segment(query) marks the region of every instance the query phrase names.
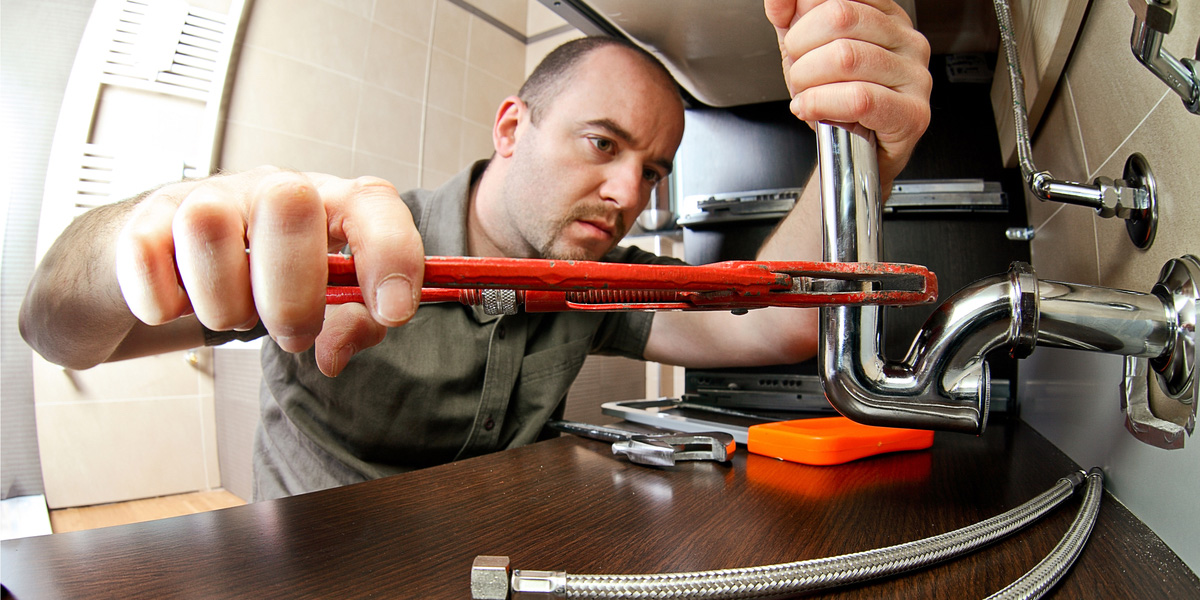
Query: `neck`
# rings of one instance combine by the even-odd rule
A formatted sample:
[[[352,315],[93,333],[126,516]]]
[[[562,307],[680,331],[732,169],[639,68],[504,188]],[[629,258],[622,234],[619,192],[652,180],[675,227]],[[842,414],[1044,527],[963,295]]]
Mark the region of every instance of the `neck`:
[[[486,224],[494,224],[498,222],[494,212],[498,206],[497,198],[501,192],[502,175],[498,172],[502,169],[494,158],[470,189],[467,215],[467,248],[469,256],[494,257],[507,256],[496,243]]]

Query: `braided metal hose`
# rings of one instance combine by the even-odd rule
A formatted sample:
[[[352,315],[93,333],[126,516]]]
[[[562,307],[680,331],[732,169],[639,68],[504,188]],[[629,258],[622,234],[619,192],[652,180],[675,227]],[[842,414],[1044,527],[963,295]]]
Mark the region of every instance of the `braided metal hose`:
[[[993,0],[1012,89],[1012,107],[1014,119],[1014,129],[1020,166],[1026,183],[1032,186],[1040,186],[1041,180],[1050,178],[1049,172],[1038,172],[1032,161],[1031,136],[1029,130],[1027,109],[1025,103],[1024,81],[1017,51],[1015,30],[1007,0]]]
[[[1088,483],[1080,509],[1075,519],[1062,539],[1050,553],[1032,569],[1020,578],[1005,588],[990,596],[986,600],[1031,600],[1039,598],[1056,585],[1075,562],[1084,547],[1096,521],[1103,492],[1103,474],[1099,468],[1093,468],[1087,475]]]
[[[965,554],[1017,531],[1052,510],[1071,495],[1075,487],[1084,481],[1084,472],[1076,472],[1060,480],[1049,490],[1020,506],[990,519],[947,533],[890,547],[833,557],[766,566],[683,573],[632,575],[573,575],[562,572],[514,570],[511,579],[512,598],[645,599],[693,599],[724,600],[769,598],[851,584],[892,575],[924,567]],[[508,580],[501,573],[507,571],[507,558],[480,556],[475,564],[492,564],[492,572],[479,569],[478,590],[474,570],[472,587],[476,598],[508,598]]]

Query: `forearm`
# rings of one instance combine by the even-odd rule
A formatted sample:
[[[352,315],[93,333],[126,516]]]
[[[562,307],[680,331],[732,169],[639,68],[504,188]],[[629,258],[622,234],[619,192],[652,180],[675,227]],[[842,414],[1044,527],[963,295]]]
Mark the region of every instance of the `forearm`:
[[[140,197],[94,209],[76,219],[63,232],[43,258],[35,272],[20,311],[19,323],[21,334],[33,349],[52,362],[76,369],[88,368],[108,359],[138,322],[124,302],[116,277],[113,253],[117,236]]]
[[[665,312],[656,315],[645,353],[648,360],[696,368],[717,367],[755,366],[801,362],[815,355],[818,336],[818,311],[814,309],[786,308],[765,308],[751,311],[744,315],[734,315],[724,311],[702,312]],[[822,257],[819,187],[815,176],[810,179],[797,203],[759,250],[756,259],[771,261],[820,261]]]
[[[760,248],[756,256],[757,260],[768,261],[821,261],[823,257],[821,221],[821,203],[819,178],[815,170],[810,175],[794,207],[781,221]]]

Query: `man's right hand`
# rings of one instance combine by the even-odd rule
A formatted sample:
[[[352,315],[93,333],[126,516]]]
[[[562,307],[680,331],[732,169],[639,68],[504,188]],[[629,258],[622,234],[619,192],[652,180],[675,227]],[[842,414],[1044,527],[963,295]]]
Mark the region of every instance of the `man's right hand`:
[[[276,343],[289,352],[301,352],[315,345],[318,366],[328,375],[337,375],[354,353],[381,342],[388,327],[403,325],[413,316],[418,304],[424,264],[423,245],[407,208],[392,185],[379,178],[340,179],[332,176],[265,167],[242,173],[168,185],[149,194],[131,210],[116,214],[128,214],[115,239],[68,239],[67,232],[57,243],[65,247],[56,263],[77,261],[69,256],[114,257],[115,270],[92,264],[92,271],[105,279],[113,272],[128,311],[149,328],[134,322],[119,344],[155,350],[171,346],[170,340],[157,339],[158,326],[166,336],[191,314],[204,326],[215,331],[252,329],[260,319]],[[366,305],[354,304],[326,307],[327,255],[349,245],[353,254]],[[99,280],[67,306],[92,308],[83,294],[99,295],[111,285]],[[76,251],[85,244],[109,244],[114,250],[91,253]],[[59,279],[70,276],[71,269],[55,268],[36,277]],[[123,347],[115,353],[121,356],[139,355],[138,348]],[[49,314],[36,323],[52,323],[57,315]],[[99,311],[90,318],[119,317]]]

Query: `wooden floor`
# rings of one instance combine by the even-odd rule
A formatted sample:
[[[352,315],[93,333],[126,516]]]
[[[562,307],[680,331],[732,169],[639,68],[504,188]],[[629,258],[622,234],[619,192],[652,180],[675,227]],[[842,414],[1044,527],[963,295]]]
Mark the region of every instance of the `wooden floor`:
[[[215,490],[93,506],[50,510],[51,527],[54,533],[59,533],[113,526],[197,513],[246,504],[242,499],[225,490]]]

